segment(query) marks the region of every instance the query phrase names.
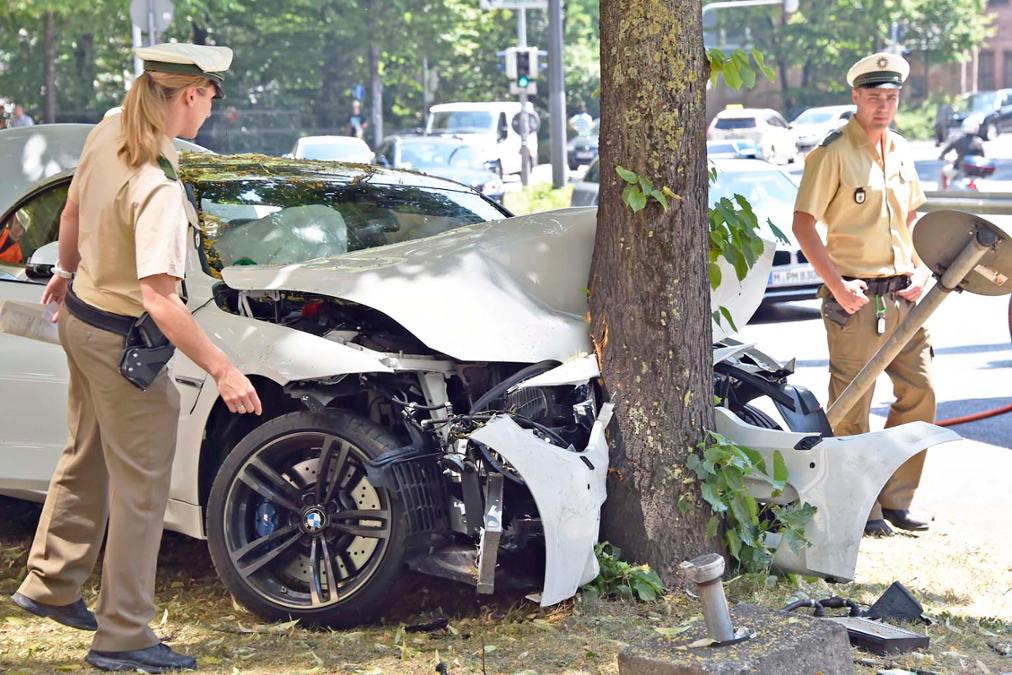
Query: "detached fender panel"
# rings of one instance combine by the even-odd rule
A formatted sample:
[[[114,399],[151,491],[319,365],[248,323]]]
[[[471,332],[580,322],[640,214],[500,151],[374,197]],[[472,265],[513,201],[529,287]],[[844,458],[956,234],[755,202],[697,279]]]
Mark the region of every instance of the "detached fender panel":
[[[580,586],[594,579],[599,571],[593,549],[598,540],[601,507],[606,497],[606,481],[608,466],[608,447],[604,432],[611,418],[613,406],[608,403],[603,405],[592,430],[587,449],[581,453],[560,448],[543,441],[505,416],[497,417],[473,434],[472,438],[493,448],[516,468],[524,479],[538,507],[544,531],[546,551],[545,577],[540,606],[549,606],[572,597]]]
[[[794,450],[798,441],[809,434],[763,429],[746,424],[725,408],[717,407],[717,431],[735,442],[752,448],[770,460],[775,449],[782,453],[789,472],[789,488],[783,496],[812,504],[818,509],[806,529],[805,535],[812,545],[796,554],[784,541],[777,547],[773,561],[781,570],[848,581],[853,579],[860,544],[866,519],[878,495],[888,479],[908,458],[929,447],[961,439],[957,433],[925,422],[910,423],[881,431],[853,436],[825,438],[809,450]],[[758,499],[769,497],[768,489],[757,483],[750,485],[750,491]]]

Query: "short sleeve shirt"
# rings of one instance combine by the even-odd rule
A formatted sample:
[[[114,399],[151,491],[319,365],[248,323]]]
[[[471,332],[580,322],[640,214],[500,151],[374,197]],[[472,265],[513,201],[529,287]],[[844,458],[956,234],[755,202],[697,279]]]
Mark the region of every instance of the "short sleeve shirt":
[[[139,279],[159,274],[182,278],[185,273],[188,225],[195,220],[181,182],[167,174],[178,172],[178,156],[170,140],[165,137],[161,152],[172,168],[170,173],[155,163],[132,168],[117,154],[122,144],[120,115],[113,115],[102,121],[89,135],[69,190],[69,197],[79,204],[79,228],[78,247],[81,259],[73,285],[75,293],[85,302],[103,310],[123,315],[138,316],[144,312]]]
[[[830,258],[841,275],[864,278],[886,277],[912,272],[914,252],[911,234],[907,225],[907,217],[925,202],[925,197],[905,140],[894,132],[888,130],[884,159],[855,118],[851,118],[835,138],[831,137],[808,155],[794,210],[810,214],[825,225],[827,233],[826,247]]]

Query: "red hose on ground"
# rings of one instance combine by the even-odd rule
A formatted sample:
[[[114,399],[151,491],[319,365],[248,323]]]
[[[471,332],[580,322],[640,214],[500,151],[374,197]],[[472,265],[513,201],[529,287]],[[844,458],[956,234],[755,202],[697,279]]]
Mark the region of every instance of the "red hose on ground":
[[[936,425],[944,427],[952,426],[980,420],[1006,413],[1012,412],[1012,404],[992,409],[969,415],[947,419],[935,422]]]

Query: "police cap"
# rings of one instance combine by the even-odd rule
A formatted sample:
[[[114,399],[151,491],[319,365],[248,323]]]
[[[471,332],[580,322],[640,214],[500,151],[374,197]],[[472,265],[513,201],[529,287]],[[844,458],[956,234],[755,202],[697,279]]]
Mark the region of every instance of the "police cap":
[[[847,82],[853,88],[889,88],[900,89],[909,74],[910,68],[909,63],[902,57],[896,54],[881,52],[866,57],[860,60],[851,67],[847,74]]]
[[[206,78],[216,87],[216,98],[224,98],[223,88],[224,76],[232,61],[233,53],[229,47],[198,45],[186,43],[164,43],[135,49],[135,55],[143,61],[144,71],[197,75]]]

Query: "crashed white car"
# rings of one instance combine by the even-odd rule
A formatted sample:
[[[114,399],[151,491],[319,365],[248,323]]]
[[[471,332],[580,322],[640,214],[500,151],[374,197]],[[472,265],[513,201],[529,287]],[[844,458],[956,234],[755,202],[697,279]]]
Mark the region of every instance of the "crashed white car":
[[[266,618],[296,617],[308,622],[346,626],[380,614],[405,567],[466,582],[488,592],[503,579],[538,590],[544,605],[560,602],[598,574],[594,552],[608,460],[603,431],[611,408],[601,400],[583,314],[596,211],[572,210],[535,218],[512,218],[491,200],[451,182],[387,169],[260,157],[183,154],[181,174],[201,218],[189,254],[185,285],[196,322],[254,383],[265,406],[263,417],[230,415],[210,378],[178,351],[170,364],[170,375],[180,390],[182,411],[165,525],[170,529],[206,540],[225,586],[247,607]],[[55,258],[58,224],[72,170],[46,177],[0,210],[0,242],[9,242],[9,257],[0,261],[0,388],[6,403],[0,407],[0,494],[41,501],[67,437],[65,357],[38,303]],[[45,138],[47,127],[35,127],[35,139]]]

